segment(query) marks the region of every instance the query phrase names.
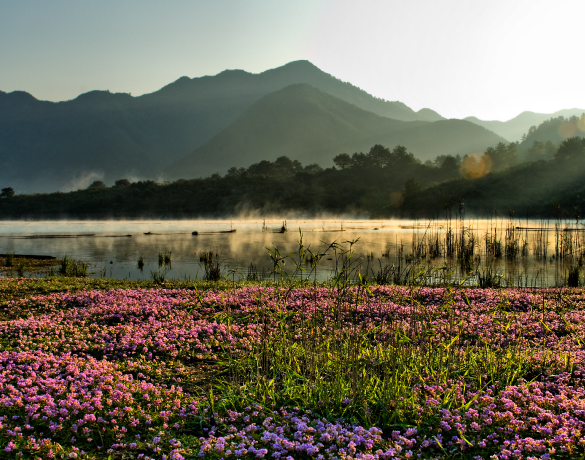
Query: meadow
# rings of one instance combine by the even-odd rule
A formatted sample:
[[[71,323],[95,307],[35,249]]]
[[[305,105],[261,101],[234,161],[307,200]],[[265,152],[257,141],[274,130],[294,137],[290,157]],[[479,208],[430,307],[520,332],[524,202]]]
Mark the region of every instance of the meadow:
[[[51,279],[1,279],[0,458],[169,459],[220,458],[345,459],[442,458],[582,458],[585,454],[585,394],[584,339],[585,297],[581,289],[492,289],[414,286],[377,286],[364,283],[218,283],[168,282],[162,285],[124,281],[55,278]]]

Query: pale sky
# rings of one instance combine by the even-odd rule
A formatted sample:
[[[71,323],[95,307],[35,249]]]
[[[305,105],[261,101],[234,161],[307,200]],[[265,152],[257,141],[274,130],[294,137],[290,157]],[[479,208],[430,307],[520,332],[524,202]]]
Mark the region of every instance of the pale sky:
[[[357,86],[379,98],[401,101],[416,110],[426,106],[449,118],[461,118],[471,115],[484,119],[510,119],[525,110],[548,113],[567,108],[585,108],[583,48],[585,44],[582,22],[585,15],[585,1],[579,0],[378,0],[300,0],[288,1],[260,0],[238,1],[220,0],[198,1],[103,0],[95,1],[65,0],[0,0],[0,91],[24,90],[42,100],[67,100],[94,89],[141,94],[152,92],[182,76],[195,77],[215,74],[227,69],[241,69],[256,73],[299,59],[308,59],[325,72]]]

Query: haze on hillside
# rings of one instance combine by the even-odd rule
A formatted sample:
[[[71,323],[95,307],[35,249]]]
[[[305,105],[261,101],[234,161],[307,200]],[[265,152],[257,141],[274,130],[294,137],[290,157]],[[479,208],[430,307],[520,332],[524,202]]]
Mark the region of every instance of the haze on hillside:
[[[463,155],[483,150],[489,146],[505,140],[491,132],[469,122],[457,120],[443,120],[434,122],[418,121],[401,121],[373,114],[323,92],[307,84],[296,84],[264,97],[246,111],[232,124],[200,148],[167,168],[165,172],[173,179],[207,176],[216,172],[225,173],[230,166],[242,167],[265,160],[273,161],[282,156],[293,158],[305,164],[316,163],[323,166],[332,166],[332,158],[339,153],[367,151],[373,144],[394,145],[408,145],[410,150],[421,160],[429,160],[441,155]]]

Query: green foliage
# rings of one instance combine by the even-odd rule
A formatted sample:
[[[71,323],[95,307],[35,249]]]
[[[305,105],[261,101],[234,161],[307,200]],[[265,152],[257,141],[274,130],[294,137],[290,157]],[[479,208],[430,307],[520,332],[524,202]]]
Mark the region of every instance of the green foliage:
[[[1,189],[0,198],[12,198],[15,194],[13,188],[9,187]]]
[[[440,155],[433,161],[421,163],[403,145],[388,149],[377,143],[367,153],[341,154],[333,158],[337,167],[324,169],[314,164],[306,166],[283,155],[274,161],[263,160],[246,168],[231,168],[224,177],[214,173],[212,177],[159,184],[153,181],[142,181],[111,187],[100,187],[68,193],[14,196],[9,200],[0,200],[0,218],[52,218],[66,216],[73,218],[125,218],[155,216],[165,218],[187,218],[235,215],[243,209],[253,209],[263,214],[310,213],[344,213],[360,211],[374,217],[434,217],[439,213],[451,213],[455,203],[464,202],[468,211],[485,215],[514,213],[531,217],[579,217],[585,214],[585,138],[574,137],[564,140],[551,156],[551,143],[533,144],[533,151],[550,159],[518,164],[518,145],[500,143],[480,156],[464,156]],[[170,263],[162,253],[161,265]]]
[[[518,161],[517,154],[518,143],[511,143],[507,145],[501,142],[496,145],[496,148],[489,147],[484,153],[491,158],[493,170],[500,170],[508,168],[515,165]]]
[[[66,277],[86,277],[88,274],[88,264],[84,263],[81,261],[73,259],[69,256],[65,255],[61,261],[59,268],[59,275]]]
[[[559,147],[554,156],[558,160],[565,162],[577,162],[582,163],[585,159],[585,138],[573,137],[562,142]]]
[[[560,116],[543,121],[540,125],[531,127],[521,144],[522,149],[526,149],[536,141],[545,143],[549,141],[554,145],[558,145],[563,141],[574,136],[583,136],[583,117],[572,116],[568,118]]]
[[[132,184],[131,183],[128,179],[121,179],[115,181],[115,187],[126,187]]]
[[[5,260],[5,266],[8,267],[13,267],[15,263],[15,260],[14,253],[8,253]]]
[[[97,180],[88,186],[88,189],[102,189],[107,188],[107,186],[103,181]]]
[[[526,151],[526,161],[530,161],[549,160],[553,158],[556,151],[555,146],[550,140],[545,142],[538,141],[534,141],[532,145]]]

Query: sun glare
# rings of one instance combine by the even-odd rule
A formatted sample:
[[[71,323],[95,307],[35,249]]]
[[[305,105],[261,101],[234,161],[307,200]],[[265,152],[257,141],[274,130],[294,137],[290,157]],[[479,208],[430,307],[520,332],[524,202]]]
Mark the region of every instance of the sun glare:
[[[577,129],[582,132],[585,132],[585,114],[582,114],[580,118],[577,122]]]
[[[578,128],[576,124],[570,121],[568,121],[563,123],[559,126],[558,131],[561,136],[565,138],[569,138],[574,136]]]
[[[478,153],[464,157],[461,163],[460,172],[463,177],[467,179],[476,179],[484,176],[490,172],[493,164],[492,158],[486,153],[481,154],[479,153]]]

